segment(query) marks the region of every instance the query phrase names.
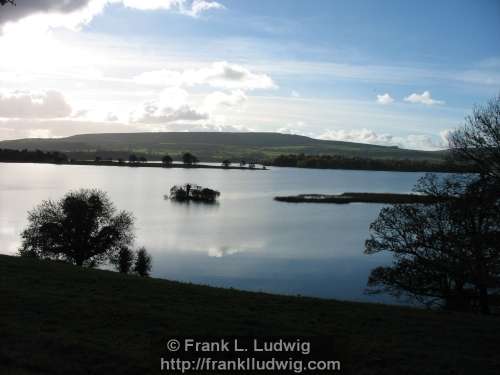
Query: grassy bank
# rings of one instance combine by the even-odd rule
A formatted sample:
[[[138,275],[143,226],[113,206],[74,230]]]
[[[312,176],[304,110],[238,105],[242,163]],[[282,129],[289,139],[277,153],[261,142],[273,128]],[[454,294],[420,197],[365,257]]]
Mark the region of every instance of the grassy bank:
[[[278,196],[274,198],[277,201],[292,203],[332,203],[336,204],[359,203],[400,204],[421,203],[431,204],[436,202],[436,198],[424,195],[410,194],[384,193],[367,193],[348,192],[337,195],[319,194],[303,194],[292,196]]]
[[[4,256],[0,256],[0,293],[1,297],[0,342],[0,374],[150,374],[159,368],[158,356],[153,355],[168,337],[196,335],[335,335],[339,353],[343,356],[345,373],[360,374],[495,374],[499,367],[500,321],[497,317],[484,317],[464,314],[442,313],[399,307],[251,293],[179,283],[156,279],[145,279],[104,271],[80,269],[65,264]]]

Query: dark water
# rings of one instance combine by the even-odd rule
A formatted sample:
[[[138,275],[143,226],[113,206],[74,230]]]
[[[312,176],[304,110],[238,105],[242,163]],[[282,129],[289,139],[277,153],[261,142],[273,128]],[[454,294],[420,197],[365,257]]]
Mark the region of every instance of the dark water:
[[[370,269],[390,261],[387,255],[363,255],[363,244],[368,235],[369,224],[375,219],[382,205],[370,204],[331,205],[325,204],[291,204],[272,201],[274,196],[304,193],[339,193],[347,191],[374,192],[409,192],[421,173],[409,173],[273,168],[267,171],[205,170],[42,165],[32,164],[0,164],[0,253],[14,254],[20,243],[19,234],[27,222],[27,211],[46,198],[59,199],[67,190],[82,188],[99,188],[107,191],[118,208],[132,211],[136,219],[136,246],[146,246],[153,256],[153,275],[159,277],[229,287],[278,293],[298,294],[342,299],[391,302],[390,297],[368,296],[363,293]],[[162,199],[172,185],[191,182],[219,190],[222,194],[218,205],[180,204]]]

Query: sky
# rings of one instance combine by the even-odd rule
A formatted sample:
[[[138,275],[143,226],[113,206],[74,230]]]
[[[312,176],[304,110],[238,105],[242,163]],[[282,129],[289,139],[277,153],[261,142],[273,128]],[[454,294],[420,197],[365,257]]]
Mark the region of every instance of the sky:
[[[33,137],[45,138],[87,133],[176,131],[258,131],[297,134],[323,139],[341,140],[427,150],[446,148],[447,133],[461,125],[474,106],[483,104],[500,93],[500,0],[423,0],[417,1],[381,0],[314,0],[17,0],[17,6],[0,6],[0,140]]]

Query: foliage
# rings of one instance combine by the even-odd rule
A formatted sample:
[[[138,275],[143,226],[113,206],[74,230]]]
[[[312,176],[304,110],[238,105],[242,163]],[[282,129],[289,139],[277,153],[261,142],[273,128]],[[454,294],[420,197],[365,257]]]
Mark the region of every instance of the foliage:
[[[0,149],[0,162],[33,162],[56,163],[64,163],[68,162],[68,158],[65,154],[58,152],[44,152],[39,150],[31,151],[25,150],[27,149],[22,150]]]
[[[143,247],[138,250],[135,258],[134,271],[140,276],[145,277],[149,277],[151,269],[151,261],[152,263],[151,257],[148,253],[146,249]]]
[[[198,161],[197,157],[192,154],[188,152],[187,152],[182,155],[182,160],[185,165],[192,165],[197,163]]]
[[[500,94],[484,105],[474,108],[473,113],[467,117],[463,127],[453,132],[449,137],[450,147],[454,153],[465,160],[472,161],[478,168],[481,173],[500,179]]]
[[[121,273],[128,274],[131,270],[135,259],[135,255],[133,251],[127,246],[121,246],[116,257],[113,261],[116,269]]]
[[[173,161],[172,157],[169,155],[167,154],[163,156],[161,160],[163,165],[166,166],[171,166],[171,165]]]
[[[112,259],[121,248],[131,243],[133,239],[133,218],[131,214],[125,211],[117,212],[114,206],[105,193],[99,190],[80,189],[82,190],[69,192],[59,201],[45,200],[28,214],[29,225],[22,233],[22,246],[19,251],[21,256],[31,256],[41,258],[67,261],[80,266],[95,266],[108,259]]]
[[[266,162],[265,164],[282,167],[316,168],[321,169],[342,169],[365,170],[409,171],[416,171],[429,172],[433,171],[450,172],[471,172],[476,169],[470,164],[466,163],[458,163],[451,161],[446,161],[437,162],[425,160],[395,159],[376,159],[356,157],[346,157],[339,155],[320,155],[290,154],[288,155],[281,155]]]
[[[214,203],[220,195],[220,191],[213,190],[208,188],[204,188],[198,185],[190,184],[186,184],[181,186],[177,185],[173,186],[170,191],[170,199],[178,201],[194,201],[210,203]]]
[[[129,163],[136,163],[140,160],[139,159],[136,154],[130,154],[129,157]]]
[[[437,304],[453,310],[468,310],[480,308],[483,313],[488,313],[488,292],[498,290],[500,286],[500,196],[496,181],[473,176],[453,176],[440,179],[434,175],[428,175],[419,181],[415,189],[417,193],[425,194],[436,198],[436,203],[428,205],[420,204],[400,204],[382,209],[377,220],[370,225],[371,238],[366,241],[365,252],[371,254],[386,251],[393,253],[394,261],[393,266],[379,267],[373,270],[368,280],[369,292],[388,292],[398,297],[406,296],[429,305]]]

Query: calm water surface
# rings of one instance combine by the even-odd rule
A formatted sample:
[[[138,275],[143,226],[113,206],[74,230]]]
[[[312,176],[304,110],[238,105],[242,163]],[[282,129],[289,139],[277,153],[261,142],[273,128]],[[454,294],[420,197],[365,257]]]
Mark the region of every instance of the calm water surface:
[[[27,211],[45,199],[60,199],[68,190],[82,188],[100,188],[107,192],[117,208],[131,211],[136,219],[136,246],[146,246],[153,256],[153,275],[158,277],[233,288],[354,300],[393,302],[386,296],[370,296],[363,294],[370,269],[391,261],[387,255],[363,255],[363,244],[368,235],[369,224],[377,217],[382,205],[372,204],[331,205],[327,204],[291,204],[272,201],[274,196],[304,193],[339,193],[348,191],[371,192],[409,192],[421,173],[409,173],[273,168],[267,171],[205,170],[46,165],[42,164],[0,164],[0,253],[14,254],[20,245],[20,233],[27,223]],[[181,204],[162,199],[173,184],[195,183],[222,191],[219,205]]]

